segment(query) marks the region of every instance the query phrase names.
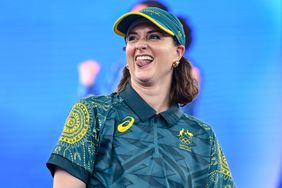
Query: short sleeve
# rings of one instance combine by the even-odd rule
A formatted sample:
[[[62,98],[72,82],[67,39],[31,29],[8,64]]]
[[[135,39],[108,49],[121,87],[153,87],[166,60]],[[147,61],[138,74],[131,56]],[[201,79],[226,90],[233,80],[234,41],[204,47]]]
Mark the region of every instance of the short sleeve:
[[[96,152],[95,153],[98,143],[98,127],[96,126],[94,110],[90,102],[84,99],[74,105],[70,111],[61,134],[58,142],[47,163],[47,167],[51,172],[53,176],[54,174],[55,167],[58,167],[66,171],[77,178],[87,183],[90,175],[93,171],[94,164]]]
[[[232,177],[226,158],[218,142],[214,136],[212,139],[212,147],[210,157],[210,165],[209,169],[208,188],[235,188],[235,184]]]

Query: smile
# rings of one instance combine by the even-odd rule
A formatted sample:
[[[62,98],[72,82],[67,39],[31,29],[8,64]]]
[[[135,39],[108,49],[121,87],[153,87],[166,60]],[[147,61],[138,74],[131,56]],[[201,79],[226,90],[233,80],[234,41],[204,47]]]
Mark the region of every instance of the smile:
[[[150,64],[154,59],[152,56],[148,55],[140,55],[135,57],[136,65],[140,68]]]

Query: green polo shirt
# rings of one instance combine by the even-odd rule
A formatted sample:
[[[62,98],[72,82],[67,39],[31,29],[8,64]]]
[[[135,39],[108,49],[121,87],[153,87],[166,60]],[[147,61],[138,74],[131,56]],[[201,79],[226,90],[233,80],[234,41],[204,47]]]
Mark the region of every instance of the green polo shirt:
[[[235,187],[224,155],[218,143],[212,130],[209,126],[194,118],[182,112],[178,105],[174,105],[166,111],[159,114],[142,99],[128,83],[125,90],[120,93],[114,93],[110,95],[96,96],[87,97],[76,103],[71,110],[66,122],[62,133],[56,146],[47,163],[47,165],[53,176],[56,165],[86,183],[87,187],[109,187],[113,188],[118,187],[122,188],[127,187],[141,188],[154,187],[158,188],[165,187],[192,187]]]

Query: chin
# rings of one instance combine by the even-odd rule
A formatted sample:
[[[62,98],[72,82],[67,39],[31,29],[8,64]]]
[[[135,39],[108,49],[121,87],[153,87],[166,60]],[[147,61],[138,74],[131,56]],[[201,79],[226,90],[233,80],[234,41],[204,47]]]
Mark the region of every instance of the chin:
[[[136,75],[136,78],[139,80],[144,81],[148,81],[152,80],[153,77],[149,75],[148,76],[148,72],[146,75],[146,73],[141,75]]]
[[[142,84],[146,84],[146,85],[150,83],[152,83],[152,77],[144,76],[136,76],[135,79],[138,83]]]
[[[151,79],[147,78],[138,78],[138,81],[141,83],[147,83],[151,82]]]

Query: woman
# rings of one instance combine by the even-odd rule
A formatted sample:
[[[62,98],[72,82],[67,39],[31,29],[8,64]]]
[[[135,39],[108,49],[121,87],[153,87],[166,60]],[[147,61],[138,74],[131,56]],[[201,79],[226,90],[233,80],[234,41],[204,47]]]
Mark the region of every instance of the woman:
[[[97,76],[98,77],[100,73],[100,63],[92,60],[88,60],[79,64],[79,81],[80,85],[79,90],[79,95],[84,97],[90,95],[100,95],[108,92],[112,92],[116,87],[118,79],[121,75],[120,73],[124,66],[124,63],[119,63],[115,62],[108,72],[111,74],[107,76],[106,83],[99,82],[95,82]],[[168,7],[164,4],[157,1],[153,1],[149,0],[150,1],[142,1],[138,3],[132,7],[131,11],[138,11],[144,8],[151,7],[155,7],[160,8],[169,12]],[[178,18],[183,26],[184,31],[185,35],[185,47],[186,53],[190,49],[192,40],[191,28],[184,17],[178,17]],[[182,109],[182,111],[190,115],[195,116],[195,109],[198,98],[197,99],[186,105]],[[199,85],[201,84],[201,73],[199,68],[194,65],[192,67],[192,76],[195,78]]]
[[[117,34],[125,37],[127,66],[123,69],[123,77],[119,83],[117,92],[107,96],[94,96],[83,99],[74,105],[67,119],[63,132],[55,149],[47,163],[49,169],[54,177],[54,187],[58,188],[87,187],[226,187],[235,187],[225,158],[211,128],[207,125],[182,112],[179,107],[192,101],[198,92],[197,85],[191,76],[191,64],[182,56],[185,51],[185,36],[182,25],[175,16],[161,9],[152,7],[143,9],[138,12],[130,12],[120,17],[114,25],[114,30]]]

